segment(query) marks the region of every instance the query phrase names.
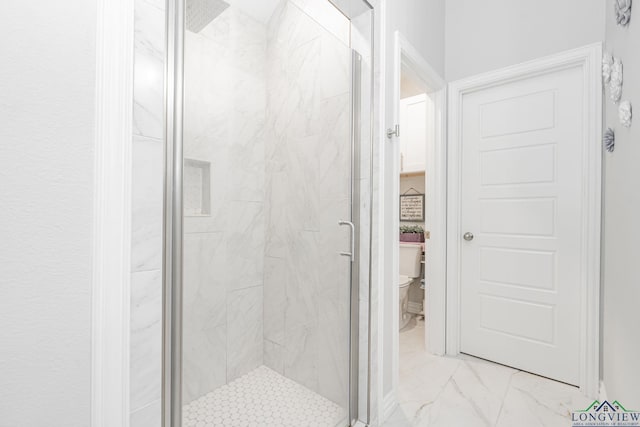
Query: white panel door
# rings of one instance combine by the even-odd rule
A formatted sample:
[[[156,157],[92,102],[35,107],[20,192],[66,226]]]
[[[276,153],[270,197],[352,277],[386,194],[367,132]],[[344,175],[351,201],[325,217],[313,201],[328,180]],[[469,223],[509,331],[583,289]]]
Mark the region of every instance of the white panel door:
[[[582,167],[583,125],[582,68],[571,68],[493,87],[465,95],[462,102],[462,231],[474,234],[472,241],[462,238],[461,265],[461,352],[572,384],[579,384],[580,289],[585,277],[580,264],[581,252]]]
[[[415,96],[406,98],[400,101],[400,138],[401,166],[401,173],[424,172],[426,167],[426,152],[428,133],[428,129],[433,130],[433,104],[429,97],[425,94]]]

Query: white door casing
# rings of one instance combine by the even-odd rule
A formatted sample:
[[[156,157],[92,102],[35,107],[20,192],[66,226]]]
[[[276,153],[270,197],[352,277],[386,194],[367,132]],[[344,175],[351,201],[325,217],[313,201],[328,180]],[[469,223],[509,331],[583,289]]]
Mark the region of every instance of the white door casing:
[[[600,206],[600,177],[601,85],[599,77],[600,45],[594,45],[451,84],[449,190],[449,241],[447,350],[449,354],[467,353],[579,386],[587,394],[596,396],[598,387]],[[474,233],[473,241],[463,240],[464,232]]]
[[[425,228],[431,231],[431,238],[426,245],[425,255],[429,265],[424,275],[428,284],[425,294],[425,341],[427,349],[432,354],[441,355],[445,354],[445,337],[446,223],[446,98],[447,89],[444,81],[400,32],[395,31],[394,55],[393,98],[389,105],[393,108],[393,124],[400,122],[401,76],[403,71],[410,71],[415,79],[422,82],[433,105],[432,116],[428,119],[433,123],[432,136],[428,136],[424,160],[429,177],[426,188]],[[389,235],[388,227],[392,228],[395,239],[380,241],[381,252],[380,263],[382,267],[379,291],[383,296],[391,285],[391,311],[385,310],[386,304],[381,304],[377,321],[380,328],[378,360],[378,417],[382,422],[397,405],[395,394],[399,376],[399,290],[398,286],[399,264],[399,241],[398,237],[399,217],[400,143],[398,138],[387,139],[387,144],[393,144],[392,156],[380,156],[384,166],[393,180],[390,192],[381,198],[380,211],[382,215],[380,223],[385,235]],[[391,368],[392,390],[384,390],[385,373]],[[384,216],[386,204],[392,204],[391,215]],[[382,280],[390,270],[393,283]],[[391,329],[383,327],[391,322]],[[388,252],[393,255],[384,257]]]
[[[134,19],[133,2],[126,0],[99,0],[97,6],[96,57],[96,100],[95,125],[93,241],[91,410],[91,427],[128,427],[130,419],[130,402],[129,398],[130,378],[130,323],[131,221],[132,127]]]

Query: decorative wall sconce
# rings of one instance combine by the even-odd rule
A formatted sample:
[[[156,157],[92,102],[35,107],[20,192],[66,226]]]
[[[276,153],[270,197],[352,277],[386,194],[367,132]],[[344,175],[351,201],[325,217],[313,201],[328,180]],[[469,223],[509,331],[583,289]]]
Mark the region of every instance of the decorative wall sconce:
[[[615,145],[615,134],[613,130],[614,129],[608,128],[607,129],[604,134],[603,139],[603,144],[606,150],[610,153],[614,151]]]
[[[623,64],[619,58],[614,58],[613,63],[611,67],[610,79],[609,83],[610,95],[610,99],[615,103],[619,102],[622,93],[623,75]]]
[[[626,26],[630,23],[632,0],[614,0],[614,5],[616,17],[616,21],[619,26]]]
[[[619,117],[621,125],[625,127],[630,127],[632,120],[632,104],[628,101],[622,101],[619,106]]]

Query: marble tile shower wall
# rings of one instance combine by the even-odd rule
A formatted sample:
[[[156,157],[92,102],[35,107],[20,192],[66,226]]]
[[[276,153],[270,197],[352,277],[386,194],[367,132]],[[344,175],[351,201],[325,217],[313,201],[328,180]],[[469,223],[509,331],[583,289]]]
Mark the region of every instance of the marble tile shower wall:
[[[266,25],[252,18],[236,7],[230,7],[199,33],[185,32],[185,53],[184,156],[209,169],[208,173],[196,173],[185,166],[185,174],[200,180],[185,188],[185,207],[196,214],[184,216],[184,227],[183,394],[183,402],[187,404],[263,364],[263,273],[265,230],[264,211],[266,91]],[[187,203],[200,204],[191,207]]]
[[[334,26],[329,32],[303,12],[306,2],[296,0],[282,3],[272,17],[268,27],[266,175],[266,238],[264,284],[264,362],[268,367],[338,403],[347,402],[348,368],[349,261],[338,253],[349,247],[348,229],[338,227],[337,220],[350,217],[350,49],[335,34],[348,34],[348,22],[343,20],[345,32]]]
[[[348,171],[349,152],[343,146],[348,139],[350,118],[348,26],[331,24],[328,31],[318,25],[315,12],[307,10],[313,2],[294,0],[282,2],[267,25],[258,22],[234,8],[229,8],[199,34],[186,33],[185,82],[185,158],[207,163],[209,172],[186,173],[201,179],[201,189],[208,186],[209,196],[190,199],[202,204],[209,200],[211,208],[185,218],[184,401],[188,402],[264,364],[336,402],[345,402],[347,389],[348,309],[348,269],[340,266],[347,258],[330,259],[317,249],[329,245],[336,251],[349,247],[347,230],[336,230],[337,217],[349,217],[348,178],[334,172],[338,170]],[[157,427],[160,423],[161,382],[163,117],[165,10],[164,0],[135,0],[135,77],[134,86],[132,278],[131,313],[131,427]],[[315,16],[313,21],[303,10]]]
[[[161,414],[161,389],[162,281],[162,223],[163,201],[163,134],[164,130],[163,111],[165,40],[165,2],[161,0],[135,0],[134,77],[132,169],[132,193],[131,314],[130,393],[131,427],[159,427]]]

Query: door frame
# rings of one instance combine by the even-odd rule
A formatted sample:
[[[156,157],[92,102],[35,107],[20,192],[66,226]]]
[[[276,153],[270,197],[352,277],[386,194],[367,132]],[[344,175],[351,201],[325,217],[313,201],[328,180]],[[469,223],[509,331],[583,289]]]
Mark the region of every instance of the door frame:
[[[130,379],[130,292],[131,270],[131,172],[132,156],[133,87],[134,5],[130,0],[99,0],[97,8],[96,57],[95,143],[93,188],[94,192],[93,203],[94,214],[93,225],[91,380],[91,414],[90,423],[91,427],[130,426],[130,403],[129,399]]]
[[[580,389],[585,395],[596,398],[599,391],[600,295],[602,150],[600,142],[602,131],[602,90],[601,71],[602,43],[596,43],[579,48],[449,83],[449,108],[448,195],[447,270],[446,355],[454,356],[460,353],[461,240],[462,226],[461,222],[462,144],[462,102],[464,95],[499,85],[569,68],[581,67],[584,75],[583,97],[584,101],[583,182],[582,232],[585,237],[582,242],[581,259],[584,284],[580,297],[580,324],[584,326],[580,333]]]
[[[426,351],[441,356],[445,353],[446,246],[446,111],[447,91],[446,82],[429,64],[401,32],[397,30],[394,35],[394,45],[393,62],[394,66],[393,111],[394,123],[399,123],[401,90],[401,78],[403,68],[411,71],[414,78],[422,82],[434,104],[434,114],[435,136],[432,143],[427,143],[426,156],[426,169],[429,175],[426,187],[427,202],[425,208],[425,216],[429,219],[430,225],[425,224],[429,229],[431,235],[426,252],[429,268],[425,275],[430,298],[425,298],[425,313],[426,317],[425,338]],[[399,298],[398,278],[399,274],[399,225],[400,147],[397,136],[390,142],[394,144],[391,166],[394,181],[391,199],[394,214],[391,223],[396,231],[394,240],[386,244],[392,246],[392,261],[393,293],[391,318],[392,324],[392,391],[384,397],[384,417],[388,416],[395,406],[395,398],[399,380],[399,306],[397,302]]]
[[[163,316],[162,405],[162,427],[182,426],[182,314],[183,262],[183,197],[182,193],[183,167],[184,50],[185,0],[168,0],[166,15],[165,100],[165,169],[163,243]],[[365,374],[358,366],[362,355],[369,362],[371,341],[370,322],[362,322],[356,309],[363,307],[354,299],[350,313],[350,337],[349,420],[356,426],[364,426],[363,418],[370,419],[370,364]],[[358,8],[352,14],[353,3],[360,3],[372,11],[371,58],[372,62],[371,77],[371,106],[364,111],[371,114],[372,127],[374,120],[374,69],[377,65],[375,38],[378,23],[375,19],[381,0],[325,0],[351,21],[357,16]],[[358,412],[361,402],[352,402],[353,393],[357,393],[356,398],[365,397],[366,412]],[[367,346],[360,349],[363,330],[359,328],[360,322],[364,325]],[[370,169],[370,191],[373,198],[373,168]],[[361,210],[366,206],[371,219],[371,200],[367,205],[359,206]],[[359,388],[363,383],[368,387],[364,390]],[[372,274],[366,270],[370,283]],[[371,164],[375,158],[369,153]],[[373,151],[373,133],[370,142]],[[358,354],[351,353],[354,348],[358,350]],[[354,282],[353,291],[359,290]],[[371,234],[371,224],[367,231]],[[369,253],[366,258],[372,259]]]

